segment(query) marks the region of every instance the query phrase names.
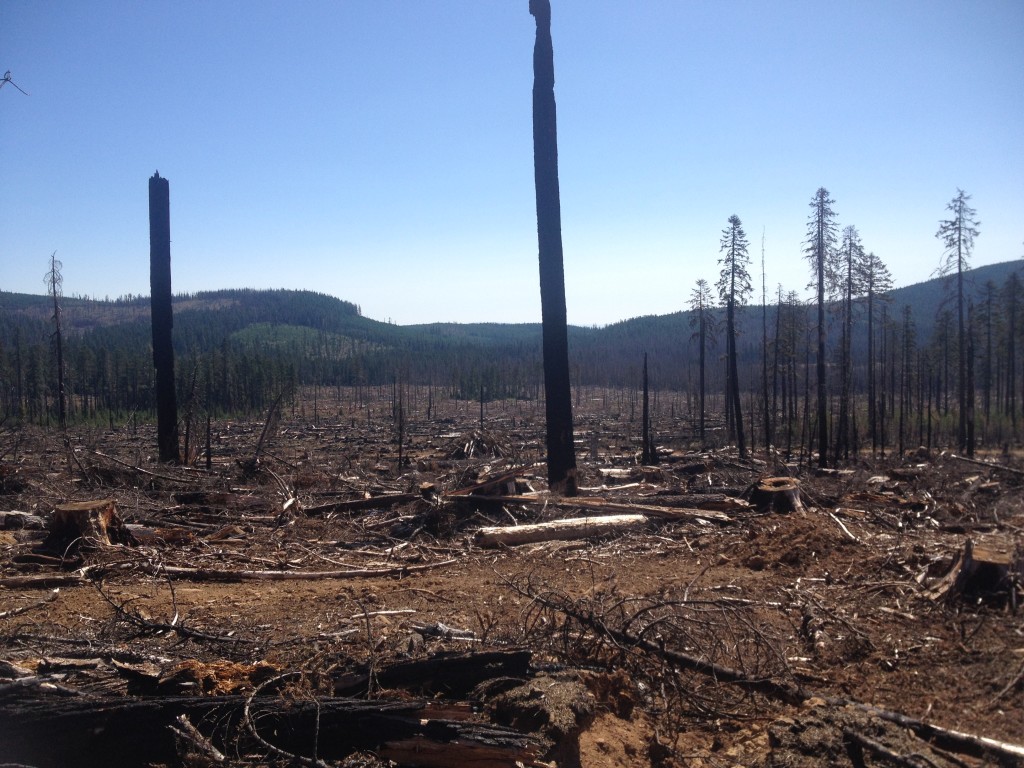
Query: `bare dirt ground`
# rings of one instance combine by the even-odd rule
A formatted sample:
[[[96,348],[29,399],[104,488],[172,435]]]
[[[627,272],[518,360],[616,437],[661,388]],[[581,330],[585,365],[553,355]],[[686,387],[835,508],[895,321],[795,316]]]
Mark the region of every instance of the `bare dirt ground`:
[[[189,467],[158,466],[151,428],[83,431],[71,434],[72,460],[57,434],[29,428],[0,435],[0,760],[29,765],[311,765],[812,766],[963,766],[1024,764],[1024,627],[1019,577],[1024,546],[1024,475],[1020,458],[999,455],[978,465],[942,452],[851,463],[845,471],[821,474],[762,452],[741,462],[732,450],[696,451],[682,404],[663,393],[655,419],[662,461],[655,467],[638,467],[639,432],[619,394],[594,393],[576,404],[582,502],[548,498],[542,465],[543,417],[533,402],[488,403],[481,429],[478,403],[446,401],[407,400],[401,465],[389,390],[317,394],[281,416],[253,463],[263,424],[213,422],[211,471],[202,456]],[[602,536],[485,548],[474,535],[484,526],[512,526],[631,510],[646,515],[640,526]],[[59,504],[113,498],[129,534],[106,546],[49,535],[51,513]],[[798,476],[804,509],[788,512],[763,511],[738,498],[762,477]],[[992,561],[956,581],[965,547]]]

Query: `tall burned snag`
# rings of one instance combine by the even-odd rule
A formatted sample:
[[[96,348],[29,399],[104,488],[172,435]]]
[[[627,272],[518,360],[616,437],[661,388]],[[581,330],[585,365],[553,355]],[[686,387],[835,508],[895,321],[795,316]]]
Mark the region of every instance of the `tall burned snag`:
[[[534,160],[542,317],[543,359],[546,402],[546,438],[549,488],[567,495],[575,495],[577,491],[569,372],[566,312],[557,156],[557,136],[552,37],[550,32],[551,12],[549,0],[530,0],[529,11],[536,19],[536,36],[534,56],[533,117]]]
[[[735,437],[740,458],[745,458],[746,454],[737,361],[737,308],[743,306],[752,290],[750,278],[747,267],[749,263],[748,242],[739,217],[733,214],[728,220],[728,226],[723,230],[720,250],[723,255],[719,260],[722,268],[717,286],[720,300],[726,311],[726,402],[727,424]]]
[[[57,399],[59,424],[66,444],[67,440],[67,400],[65,388],[63,345],[62,312],[60,304],[63,278],[61,273],[62,263],[55,258],[55,251],[51,256],[50,269],[44,278],[53,303],[53,318],[55,329],[52,335],[56,359]]]
[[[958,408],[958,448],[973,456],[973,434],[968,435],[967,364],[965,313],[965,272],[970,268],[969,259],[976,238],[980,231],[975,209],[968,205],[971,197],[958,188],[956,197],[946,206],[952,215],[950,219],[942,220],[936,235],[944,244],[945,254],[939,269],[940,274],[948,277],[955,276],[954,292],[956,301],[958,368],[957,384]]]
[[[819,467],[828,466],[828,392],[826,358],[826,347],[827,329],[825,317],[826,287],[833,265],[836,242],[836,216],[832,207],[834,202],[829,196],[828,190],[822,187],[817,190],[810,204],[812,212],[808,222],[808,236],[804,253],[810,263],[813,277],[810,287],[816,289],[817,303],[817,350],[816,371],[817,393],[817,438],[819,453]]]
[[[717,331],[714,316],[710,313],[713,299],[710,286],[705,279],[698,279],[695,288],[691,291],[689,304],[691,312],[690,325],[696,329],[691,336],[691,341],[696,339],[699,343],[699,362],[698,399],[699,411],[698,434],[703,447],[705,436],[706,419],[705,414],[706,378],[706,353],[709,342],[714,343]]]
[[[657,464],[657,456],[651,431],[650,424],[649,393],[648,362],[647,352],[645,352],[643,361],[642,384],[642,454],[641,463],[646,466]]]
[[[152,325],[153,360],[156,371],[156,388],[159,458],[161,462],[178,462],[178,438],[172,331],[173,322],[170,255],[169,200],[169,183],[156,172],[149,180],[151,313]]]

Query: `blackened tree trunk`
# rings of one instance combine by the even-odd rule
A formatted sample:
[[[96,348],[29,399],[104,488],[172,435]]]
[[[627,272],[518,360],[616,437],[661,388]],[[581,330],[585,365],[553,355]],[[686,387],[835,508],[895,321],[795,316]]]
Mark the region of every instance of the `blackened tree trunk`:
[[[968,306],[967,334],[965,355],[966,361],[965,410],[966,432],[966,453],[968,457],[974,457],[975,441],[975,403],[976,399],[975,382],[975,313],[973,300],[969,300]]]
[[[645,351],[644,356],[642,379],[643,398],[642,409],[642,456],[641,460],[643,465],[652,465],[658,463],[650,427],[649,394],[648,361],[647,355]]]
[[[774,416],[774,410],[769,408],[768,359],[768,331],[767,310],[764,231],[762,237],[762,257],[761,261],[762,275],[762,400],[764,423],[765,449],[767,453],[771,448],[773,440],[772,420]]]
[[[817,393],[817,426],[819,458],[819,467],[828,466],[828,398],[826,358],[826,348],[827,330],[825,316],[826,283],[831,266],[835,244],[835,214],[832,208],[833,201],[828,195],[828,191],[823,187],[818,189],[810,204],[813,212],[809,220],[808,238],[805,252],[812,268],[817,297],[817,350],[816,371]]]
[[[156,371],[156,387],[159,458],[161,462],[178,462],[178,438],[172,331],[173,322],[170,257],[169,183],[156,172],[149,180],[151,312],[152,324],[153,358]]]
[[[1002,298],[1006,315],[1005,330],[1006,348],[1006,365],[1007,377],[1005,395],[1005,410],[1009,413],[1012,429],[1016,434],[1017,422],[1016,376],[1017,361],[1016,356],[1017,314],[1021,284],[1017,272],[1013,272],[1007,279],[1003,289],[1003,294]]]
[[[969,257],[973,248],[974,240],[979,234],[979,222],[975,219],[976,211],[968,205],[971,197],[958,188],[957,195],[946,207],[953,215],[951,219],[941,221],[936,237],[943,241],[947,252],[939,271],[948,275],[955,271],[956,281],[958,376],[957,391],[959,411],[958,416],[958,445],[960,450],[973,456],[973,446],[967,443],[973,437],[973,428],[969,431],[968,426],[966,329],[965,324],[965,299],[966,293],[964,273],[969,269]]]
[[[52,299],[54,312],[53,317],[55,328],[53,336],[56,359],[57,397],[59,422],[66,445],[68,440],[67,433],[67,400],[65,386],[65,370],[63,350],[62,310],[60,304],[62,281],[61,262],[55,258],[55,251],[51,256],[51,267],[46,276],[46,282]]]
[[[535,180],[542,317],[543,352],[546,402],[546,433],[549,488],[567,495],[576,495],[576,461],[574,452],[563,261],[557,153],[557,134],[552,37],[550,29],[551,11],[549,0],[530,0],[529,10],[536,20],[536,37],[534,54],[533,122]]]

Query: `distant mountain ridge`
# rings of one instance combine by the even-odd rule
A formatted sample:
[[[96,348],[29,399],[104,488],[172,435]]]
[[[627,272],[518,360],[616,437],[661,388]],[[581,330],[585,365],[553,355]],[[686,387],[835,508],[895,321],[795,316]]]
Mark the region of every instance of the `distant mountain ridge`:
[[[174,336],[178,358],[197,360],[213,354],[256,354],[290,367],[299,383],[381,383],[397,378],[448,385],[476,397],[481,388],[514,396],[535,388],[535,374],[540,365],[540,324],[436,323],[400,326],[363,317],[357,304],[312,291],[231,289],[176,296]],[[633,382],[644,351],[650,355],[652,376],[659,386],[686,386],[696,360],[689,311],[632,318],[598,328],[570,327],[570,354],[577,383],[624,384]],[[65,296],[62,300],[64,326],[73,345],[145,357],[149,343],[149,298],[144,296],[105,301]],[[18,344],[46,344],[52,329],[52,301],[45,296],[0,292],[0,352]],[[932,332],[936,310],[947,294],[941,277],[891,291],[890,317],[901,317],[903,306],[911,306],[919,345],[926,343]],[[761,306],[743,309],[740,356],[749,364],[760,357]],[[975,298],[988,280],[1000,287],[1012,272],[1024,268],[1022,260],[975,268],[967,274]],[[776,307],[768,306],[769,332],[774,330]]]

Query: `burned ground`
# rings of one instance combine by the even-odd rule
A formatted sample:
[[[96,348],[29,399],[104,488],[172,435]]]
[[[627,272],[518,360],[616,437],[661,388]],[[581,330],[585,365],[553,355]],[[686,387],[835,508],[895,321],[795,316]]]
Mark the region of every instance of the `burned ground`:
[[[214,423],[212,468],[159,466],[150,429],[72,432],[70,457],[57,434],[27,429],[0,434],[0,740],[5,758],[26,764],[445,765],[557,764],[590,766],[1017,765],[1024,761],[1024,638],[1024,616],[1017,607],[1024,529],[1024,476],[1019,458],[1000,455],[976,464],[939,451],[853,463],[842,470],[819,473],[771,454],[741,462],[729,449],[701,451],[689,442],[686,420],[662,414],[657,467],[639,467],[639,424],[577,405],[582,500],[548,498],[541,467],[543,423],[532,402],[490,403],[482,425],[477,403],[432,403],[431,420],[408,418],[401,464],[386,393],[373,403],[345,394],[311,419],[289,412],[253,462],[262,423]],[[478,530],[626,512],[645,516],[616,534],[506,546],[481,546]],[[51,534],[57,506],[112,499],[130,537],[109,544]],[[802,509],[766,512],[742,498],[756,480],[782,475],[800,480]]]

